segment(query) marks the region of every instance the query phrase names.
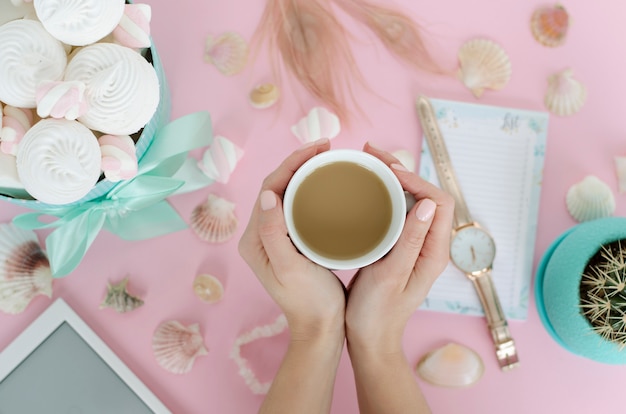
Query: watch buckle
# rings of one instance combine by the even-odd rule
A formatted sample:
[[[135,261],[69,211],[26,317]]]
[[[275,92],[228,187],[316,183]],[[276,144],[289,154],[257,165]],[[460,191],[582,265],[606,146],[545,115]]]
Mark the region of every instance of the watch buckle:
[[[519,366],[519,358],[516,351],[515,345],[512,339],[505,342],[499,343],[496,344],[496,353],[500,368],[504,371],[508,371],[518,366]]]

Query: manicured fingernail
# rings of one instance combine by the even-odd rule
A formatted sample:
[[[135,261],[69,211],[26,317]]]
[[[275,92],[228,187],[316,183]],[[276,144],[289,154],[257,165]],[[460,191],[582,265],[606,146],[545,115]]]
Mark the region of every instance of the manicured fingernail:
[[[381,152],[386,152],[377,146],[371,143],[373,142],[369,141],[367,143],[370,148],[371,146],[371,148]]]
[[[424,199],[420,201],[419,205],[416,210],[416,216],[419,221],[425,222],[432,218],[435,212],[436,208],[436,203],[429,199]]]
[[[408,169],[401,164],[395,163],[394,163],[390,165],[391,167],[392,168],[398,171],[404,172],[408,172]]]
[[[262,210],[265,211],[272,209],[276,206],[277,202],[276,201],[276,196],[273,192],[269,190],[266,190],[261,193],[260,198],[260,205]]]
[[[329,139],[327,138],[322,138],[315,141],[313,141],[306,143],[299,148],[299,150],[304,150],[313,147],[321,145],[326,143]]]

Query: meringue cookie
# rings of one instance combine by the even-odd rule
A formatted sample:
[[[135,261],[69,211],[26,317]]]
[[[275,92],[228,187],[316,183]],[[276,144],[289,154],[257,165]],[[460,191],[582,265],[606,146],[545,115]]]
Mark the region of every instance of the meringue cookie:
[[[20,145],[20,150],[17,155],[17,169],[20,180],[28,193],[35,198],[43,202],[56,205],[69,203],[79,200],[89,192],[95,185],[100,175],[101,157],[100,149],[96,137],[87,127],[76,121],[49,118],[39,121],[26,133]]]
[[[64,118],[70,120],[74,120],[86,113],[88,106],[85,97],[85,83],[78,81],[70,81],[66,82],[60,81],[44,81],[38,86],[36,95],[37,105],[37,114],[42,118],[50,117],[57,118]]]
[[[33,124],[33,113],[31,109],[17,108],[6,104],[1,112],[3,113],[0,132],[0,152],[7,154],[16,155],[20,141]]]
[[[206,150],[201,161],[198,163],[198,167],[210,178],[221,183],[226,183],[234,170],[238,162],[243,155],[243,150],[236,146],[233,142],[222,136],[216,136],[213,141],[212,145]]]
[[[112,182],[116,182],[136,177],[138,169],[138,161],[136,155],[134,142],[130,136],[103,135],[98,139],[102,156],[101,168],[106,178]]]
[[[121,45],[137,49],[151,47],[150,33],[151,7],[146,4],[129,4],[125,6],[124,13],[118,25],[113,31],[113,36],[116,42]]]
[[[111,43],[98,43],[84,47],[78,51],[67,66],[65,77],[65,81],[82,81],[86,86],[85,92],[90,109],[77,119],[90,129],[113,135],[130,135],[138,131],[146,125],[156,111],[160,98],[159,83],[155,69],[139,54],[129,48]]]
[[[36,108],[36,87],[43,80],[61,80],[67,63],[67,56],[62,44],[50,35],[39,22],[31,20],[15,20],[0,26],[0,89],[0,101],[12,106],[24,108]]]
[[[124,11],[125,0],[34,0],[34,5],[37,16],[49,33],[57,39],[69,45],[82,46],[93,43],[107,36],[119,23]]]

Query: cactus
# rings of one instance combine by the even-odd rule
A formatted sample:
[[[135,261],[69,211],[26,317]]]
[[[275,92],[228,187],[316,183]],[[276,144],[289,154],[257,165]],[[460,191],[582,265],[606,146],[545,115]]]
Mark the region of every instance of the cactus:
[[[603,245],[600,249],[589,261],[582,276],[580,286],[580,306],[582,314],[586,317],[595,332],[605,339],[618,344],[621,351],[626,347],[626,240],[620,240]],[[622,249],[622,241],[625,245]]]

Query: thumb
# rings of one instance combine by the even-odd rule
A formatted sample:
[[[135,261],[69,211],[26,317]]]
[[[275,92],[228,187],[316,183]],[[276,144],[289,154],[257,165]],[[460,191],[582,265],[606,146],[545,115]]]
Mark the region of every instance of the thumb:
[[[284,218],[281,200],[272,190],[265,190],[261,192],[259,202],[260,209],[259,220],[259,236],[269,260],[276,271],[289,265],[293,259],[295,255],[299,255],[288,234]]]

